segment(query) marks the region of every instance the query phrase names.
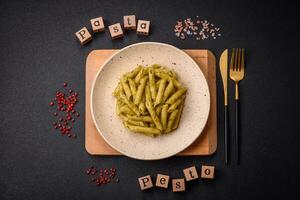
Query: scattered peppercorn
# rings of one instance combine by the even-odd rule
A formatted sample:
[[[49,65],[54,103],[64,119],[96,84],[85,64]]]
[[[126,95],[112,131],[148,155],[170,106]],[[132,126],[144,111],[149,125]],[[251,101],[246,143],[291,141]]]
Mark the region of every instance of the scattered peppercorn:
[[[115,183],[119,183],[120,180],[119,179],[116,175],[116,169],[113,167],[109,169],[100,169],[98,170],[94,167],[92,166],[86,170],[86,175],[92,176],[92,178],[90,182],[95,182],[97,186],[104,185],[102,184]],[[96,179],[95,177],[96,175]]]
[[[76,138],[76,135],[71,131],[72,127],[71,126],[67,126],[69,121],[75,122],[74,117],[79,117],[79,113],[75,110],[75,107],[78,102],[79,98],[78,97],[78,93],[73,93],[73,89],[67,89],[68,83],[64,81],[63,85],[69,93],[63,91],[57,90],[55,95],[54,100],[49,103],[50,107],[53,107],[56,103],[56,110],[57,111],[52,114],[56,117],[58,117],[53,123],[54,130],[59,128],[59,130],[62,135],[66,135],[71,138]]]

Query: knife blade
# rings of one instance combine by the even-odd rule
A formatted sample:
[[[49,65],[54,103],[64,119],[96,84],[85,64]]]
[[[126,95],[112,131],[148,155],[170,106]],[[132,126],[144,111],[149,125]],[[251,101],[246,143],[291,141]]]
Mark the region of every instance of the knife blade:
[[[225,158],[225,162],[227,165],[229,161],[229,157],[228,152],[229,152],[228,147],[228,125],[228,94],[227,90],[228,72],[228,49],[225,49],[221,55],[220,58],[219,65],[223,84],[224,96],[224,144]]]
[[[227,88],[228,72],[228,49],[225,49],[221,55],[220,60],[220,70],[223,83],[224,95],[224,105],[227,106],[228,104],[227,98],[228,100],[227,93]]]

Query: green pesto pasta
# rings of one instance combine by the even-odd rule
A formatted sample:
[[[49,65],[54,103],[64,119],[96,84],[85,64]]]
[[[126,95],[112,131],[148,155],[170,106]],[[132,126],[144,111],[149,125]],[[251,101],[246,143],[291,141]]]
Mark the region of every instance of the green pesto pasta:
[[[179,81],[175,72],[157,64],[147,67],[140,66],[129,72],[124,74],[113,92],[113,96],[117,99],[116,104],[116,113],[122,121],[124,125],[129,131],[134,132],[141,133],[147,136],[153,137],[170,132],[178,128],[184,104],[187,89],[183,87]]]
[[[141,68],[141,69],[138,73],[134,79],[135,83],[138,84],[140,83],[140,81],[144,74],[144,68]]]
[[[130,99],[132,95],[131,91],[127,82],[127,78],[125,77],[124,76],[121,80],[121,84],[125,93],[127,98],[130,100]]]
[[[143,94],[142,99],[138,107],[140,112],[142,115],[146,115],[147,111],[146,113],[145,99],[145,94],[144,96]]]
[[[177,109],[171,113],[169,117],[167,125],[167,129],[166,129],[165,133],[170,133],[168,132],[172,131],[173,125],[178,114],[178,109]]]
[[[132,79],[128,78],[128,79],[130,90],[134,101],[137,92],[136,85],[134,81]]]
[[[166,103],[165,102],[169,96],[172,92],[174,88],[174,85],[172,81],[170,82],[169,82],[167,87],[164,92],[163,96],[162,103]]]
[[[181,88],[175,92],[167,101],[166,103],[168,104],[172,104],[186,92],[186,88]]]
[[[153,101],[155,100],[156,96],[156,86],[155,81],[154,70],[151,66],[148,71],[149,78],[149,82],[151,97]]]
[[[154,107],[155,105],[155,107],[161,103],[162,101],[163,96],[165,88],[166,83],[166,79],[162,79],[160,82],[159,87],[155,101]]]
[[[168,114],[167,109],[168,111],[168,104],[166,104],[162,106],[161,115],[161,120],[163,128],[163,130],[166,130],[167,124],[167,120]]]
[[[170,106],[168,110],[168,113],[170,113],[174,111],[182,102],[185,97],[186,96],[182,96],[182,97],[178,99],[172,104]]]
[[[178,109],[178,111],[179,109],[178,114],[175,120],[174,125],[172,129],[173,130],[177,129],[178,128],[181,117],[181,115],[182,113],[185,100],[185,95]]]
[[[136,95],[134,102],[134,104],[139,105],[140,102],[142,98],[143,92],[144,92],[148,77],[147,76],[143,78],[142,79],[140,85],[139,85],[137,90]]]
[[[126,123],[126,127],[133,132],[143,133],[148,134],[153,134],[157,135],[161,134],[161,131],[158,129],[150,127],[143,127],[139,126],[131,125],[128,123]]]

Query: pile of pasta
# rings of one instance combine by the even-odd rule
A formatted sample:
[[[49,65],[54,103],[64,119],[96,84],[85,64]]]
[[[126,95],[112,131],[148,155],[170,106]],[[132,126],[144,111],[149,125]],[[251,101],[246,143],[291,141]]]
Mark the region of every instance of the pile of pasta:
[[[157,64],[147,67],[139,66],[132,71],[127,73],[122,76],[113,94],[117,98],[116,107],[116,114],[122,119],[124,126],[133,132],[142,133],[148,136],[154,137],[163,133],[168,133],[178,128],[184,104],[187,89],[180,84],[174,71],[168,69]]]

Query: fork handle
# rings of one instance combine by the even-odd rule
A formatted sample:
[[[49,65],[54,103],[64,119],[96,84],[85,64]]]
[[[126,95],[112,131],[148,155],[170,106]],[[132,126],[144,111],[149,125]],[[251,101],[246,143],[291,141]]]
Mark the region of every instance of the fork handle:
[[[240,157],[239,153],[240,155],[239,148],[239,99],[236,99],[235,102],[235,113],[236,111],[235,116],[235,144],[236,157],[237,165],[241,164],[240,163]]]
[[[224,148],[225,152],[225,164],[228,164],[229,160],[228,153],[228,146],[229,148],[228,141],[228,107],[226,104],[224,107],[224,146],[225,150]]]

